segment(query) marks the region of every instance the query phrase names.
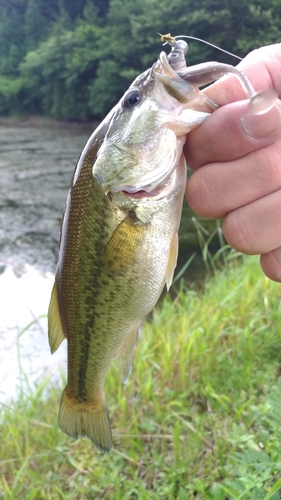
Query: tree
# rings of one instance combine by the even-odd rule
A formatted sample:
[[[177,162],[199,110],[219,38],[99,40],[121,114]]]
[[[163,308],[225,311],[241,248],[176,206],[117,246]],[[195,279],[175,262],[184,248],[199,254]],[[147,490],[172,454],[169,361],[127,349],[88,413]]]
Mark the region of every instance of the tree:
[[[26,9],[24,17],[24,27],[25,43],[25,47],[26,51],[33,50],[36,43],[47,37],[49,26],[48,19],[46,19],[44,12],[42,8],[42,2],[35,0],[28,0]]]
[[[25,53],[25,42],[23,29],[20,27],[24,26],[24,14],[26,6],[26,0],[16,0],[12,3],[2,0],[1,0],[0,5],[1,12],[0,33],[0,73],[4,75],[18,75],[18,66]]]
[[[17,79],[17,85],[13,86],[13,109],[17,102],[19,113],[30,109],[56,117],[85,119],[104,116],[117,101],[136,76],[150,66],[158,57],[160,50],[168,50],[162,47],[157,32],[165,33],[170,32],[174,35],[193,35],[213,43],[242,57],[253,48],[278,41],[281,27],[281,5],[279,0],[201,0],[189,0],[108,0],[0,0],[0,78],[5,76],[2,95],[0,86],[0,100],[3,104],[7,99],[7,77]],[[217,60],[235,64],[235,60],[209,46],[191,40],[187,61],[188,65],[211,60]]]
[[[49,37],[47,41],[40,44],[37,50],[28,53],[21,67],[21,73],[30,92],[30,102],[39,95],[40,109],[49,116],[67,119],[85,119],[90,117],[87,104],[88,96],[88,84],[95,76],[96,69],[95,46],[99,37],[101,28],[80,24],[75,31],[64,30],[60,34]]]

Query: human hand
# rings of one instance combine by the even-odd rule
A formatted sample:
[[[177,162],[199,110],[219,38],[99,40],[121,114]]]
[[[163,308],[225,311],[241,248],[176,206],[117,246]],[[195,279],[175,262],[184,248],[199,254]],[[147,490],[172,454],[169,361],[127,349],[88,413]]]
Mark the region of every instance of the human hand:
[[[237,80],[232,77],[224,77],[207,89],[205,93],[222,107],[217,110],[199,127],[188,134],[186,144],[184,149],[188,165],[195,170],[187,184],[187,200],[192,210],[199,215],[212,218],[223,218],[223,232],[226,239],[233,248],[246,254],[261,254],[260,262],[263,271],[269,278],[281,282],[281,103],[279,98],[274,107],[263,115],[254,115],[249,108],[249,101],[245,101],[245,93]],[[247,76],[257,91],[274,87],[281,97],[281,43],[258,49],[250,53],[238,66]]]

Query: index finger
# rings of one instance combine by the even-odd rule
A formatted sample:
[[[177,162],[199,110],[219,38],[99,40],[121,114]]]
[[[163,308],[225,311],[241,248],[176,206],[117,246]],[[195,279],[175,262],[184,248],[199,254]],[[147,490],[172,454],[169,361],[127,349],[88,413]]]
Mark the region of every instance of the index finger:
[[[281,131],[281,109],[276,105],[264,115],[252,116],[248,115],[248,125],[246,117],[249,110],[248,101],[240,101],[223,106],[210,115],[199,127],[188,134],[184,148],[184,153],[189,167],[195,170],[206,164],[218,162],[225,162],[235,160],[274,143],[280,137]],[[249,123],[253,129],[249,129]]]
[[[280,79],[281,63],[281,43],[273,45],[262,47],[251,52],[237,65],[237,69],[241,70],[248,78],[257,92],[274,87],[281,96],[281,83]],[[231,102],[242,100],[246,98],[245,92],[237,78],[231,75],[226,75],[204,90],[205,94],[216,102],[221,106]]]
[[[199,127],[188,134],[184,150],[188,164],[192,169],[196,169],[207,163],[233,160],[246,155],[251,152],[273,143],[280,134],[280,110],[277,106],[264,115],[253,115],[252,124],[256,132],[254,136],[245,127],[241,117],[251,111],[249,107],[249,101],[240,101],[245,98],[244,90],[237,79],[233,75],[222,78],[203,91],[222,107],[217,110]],[[243,70],[257,91],[274,88],[281,94],[281,83],[279,77],[281,69],[281,43],[271,46],[262,48],[252,52],[237,66]]]

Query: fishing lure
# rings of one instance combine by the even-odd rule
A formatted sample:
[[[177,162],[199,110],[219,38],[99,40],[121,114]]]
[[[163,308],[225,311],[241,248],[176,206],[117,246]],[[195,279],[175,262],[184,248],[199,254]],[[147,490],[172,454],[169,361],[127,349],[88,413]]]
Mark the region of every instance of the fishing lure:
[[[169,33],[165,35],[158,33],[164,43],[170,45],[172,50],[168,56],[168,60],[171,67],[179,77],[186,81],[199,87],[209,84],[226,75],[234,75],[239,81],[244,90],[246,95],[250,100],[250,106],[256,115],[265,113],[273,107],[276,101],[278,94],[275,89],[266,89],[259,92],[256,92],[250,81],[242,71],[231,65],[214,61],[206,62],[187,67],[186,62],[186,57],[188,53],[188,44],[181,38],[187,38],[194,39],[212,46],[236,58],[241,59],[241,58],[204,40],[191,36],[181,35],[174,37]],[[216,103],[212,102],[214,110],[219,107]]]

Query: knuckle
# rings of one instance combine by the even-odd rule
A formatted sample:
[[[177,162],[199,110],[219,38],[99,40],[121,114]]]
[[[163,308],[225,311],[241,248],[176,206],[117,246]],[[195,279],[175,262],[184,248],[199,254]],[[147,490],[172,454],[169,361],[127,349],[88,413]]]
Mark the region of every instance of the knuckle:
[[[220,210],[219,199],[217,195],[217,191],[212,184],[209,174],[210,169],[203,167],[201,169],[193,173],[189,180],[188,180],[186,193],[187,197],[187,201],[190,207],[193,211],[199,215],[207,217],[211,217],[216,218],[221,216]]]
[[[279,282],[281,282],[281,249],[280,247],[266,254],[261,255],[260,260],[261,267],[265,275],[272,280]]]
[[[246,254],[252,255],[258,253],[255,229],[255,223],[251,221],[250,213],[246,213],[246,207],[242,207],[241,209],[234,210],[226,215],[223,222],[223,232],[224,236],[229,244],[236,250]]]
[[[256,168],[256,174],[258,177],[262,186],[266,186],[270,191],[274,191],[281,187],[281,161],[280,149],[275,148],[271,150],[270,156],[266,148],[258,152],[259,156],[259,161],[255,162]]]

